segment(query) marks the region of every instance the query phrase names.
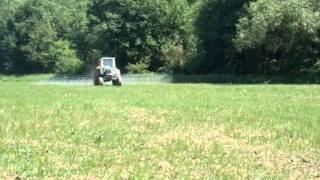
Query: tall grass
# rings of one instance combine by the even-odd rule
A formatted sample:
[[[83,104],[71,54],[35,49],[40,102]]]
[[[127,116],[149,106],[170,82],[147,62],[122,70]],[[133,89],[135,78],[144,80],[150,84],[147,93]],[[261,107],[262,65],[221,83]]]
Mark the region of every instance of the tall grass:
[[[261,178],[282,179],[286,178],[303,179],[319,177],[320,149],[320,85],[243,85],[171,84],[135,85],[119,87],[68,86],[36,85],[25,83],[7,83],[1,82],[0,90],[0,178],[38,178],[85,179],[90,178],[113,179],[147,179],[151,178],[160,179],[186,179],[201,178],[224,179]]]

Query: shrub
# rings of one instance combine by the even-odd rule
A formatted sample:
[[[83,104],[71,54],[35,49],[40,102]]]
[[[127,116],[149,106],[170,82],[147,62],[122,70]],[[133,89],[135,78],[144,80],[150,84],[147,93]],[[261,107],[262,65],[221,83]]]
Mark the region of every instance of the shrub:
[[[70,48],[70,43],[67,41],[59,41],[55,42],[51,53],[55,63],[54,68],[55,73],[60,74],[73,74],[78,73],[81,69],[82,65],[81,61],[77,58],[76,53],[74,50]]]

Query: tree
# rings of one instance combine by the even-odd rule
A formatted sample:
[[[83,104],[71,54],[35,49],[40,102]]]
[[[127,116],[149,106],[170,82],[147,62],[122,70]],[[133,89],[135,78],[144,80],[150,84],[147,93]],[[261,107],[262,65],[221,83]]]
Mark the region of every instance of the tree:
[[[251,3],[247,10],[248,13],[240,19],[237,28],[237,34],[234,41],[235,45],[241,52],[246,51],[254,52],[255,58],[250,59],[251,63],[257,64],[258,71],[262,73],[284,73],[299,74],[307,72],[315,65],[319,56],[319,44],[320,16],[319,9],[317,10],[312,2],[308,0],[285,0],[281,1],[271,0],[259,0]]]
[[[236,24],[242,12],[244,5],[251,0],[204,0],[201,7],[196,21],[197,33],[201,43],[199,48],[203,50],[204,55],[202,60],[196,72],[200,73],[223,72],[234,72],[235,64],[232,60],[240,57],[236,57],[235,50],[233,46],[233,39],[236,33]]]
[[[102,56],[116,56],[121,69],[133,72],[148,72],[152,71],[170,73],[226,73],[249,74],[293,74],[320,73],[320,0],[314,0],[198,0],[58,0],[54,1],[46,0],[0,0],[0,73],[30,73],[41,72],[74,73],[86,66],[96,63],[97,59]]]
[[[110,56],[116,56],[122,69],[129,64],[145,63],[149,70],[156,70],[166,64],[166,58],[164,54],[166,50],[172,47],[180,47],[184,50],[188,49],[187,32],[183,27],[187,22],[185,18],[181,15],[181,11],[185,10],[188,6],[187,1],[181,0],[146,0],[142,1],[134,0],[93,0],[89,7],[88,13],[90,34],[87,39],[93,49],[96,49],[102,52],[102,54]]]
[[[70,49],[81,49],[84,45],[84,36],[87,25],[85,9],[86,0],[76,1],[71,5],[67,5],[66,1],[60,0],[56,2],[52,2],[48,0],[39,1],[35,0],[25,0],[25,1],[18,3],[17,7],[10,11],[12,15],[10,18],[4,19],[2,25],[6,25],[6,28],[0,34],[0,52],[4,58],[0,66],[0,70],[13,73],[51,72],[55,71],[57,64],[63,64],[59,58],[60,56],[53,56],[51,53],[55,51],[60,51],[60,49],[53,50],[53,48],[62,48],[69,57],[73,57],[71,61],[75,61],[78,52]],[[5,4],[9,7],[14,7],[9,1]],[[62,46],[56,45],[63,41],[66,45]],[[78,63],[69,63],[69,65],[73,64],[81,64],[79,59],[77,58]],[[73,14],[78,11],[83,13]],[[77,65],[73,68],[78,69]],[[71,68],[67,68],[72,72]],[[67,61],[69,59],[63,58]]]
[[[12,35],[11,28],[12,24],[8,23],[14,19],[14,15],[17,8],[25,2],[21,0],[3,0],[1,1],[0,2],[0,73],[3,72],[10,72],[10,70],[12,70],[15,65],[15,61],[13,57],[15,55],[15,51],[14,51],[16,43],[16,38]]]
[[[71,49],[71,47],[69,41],[57,40],[59,41],[54,42],[53,46],[51,48],[49,53],[51,58],[55,60],[54,67],[53,69],[55,73],[60,74],[75,74],[80,72],[82,67],[82,63],[78,58],[76,54],[75,50]]]

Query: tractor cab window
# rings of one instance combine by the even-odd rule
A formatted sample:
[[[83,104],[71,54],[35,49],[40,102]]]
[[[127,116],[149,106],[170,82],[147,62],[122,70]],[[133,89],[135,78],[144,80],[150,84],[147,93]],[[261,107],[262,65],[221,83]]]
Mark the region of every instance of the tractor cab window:
[[[104,59],[103,61],[103,65],[106,67],[107,66],[113,67],[113,60],[111,59]]]

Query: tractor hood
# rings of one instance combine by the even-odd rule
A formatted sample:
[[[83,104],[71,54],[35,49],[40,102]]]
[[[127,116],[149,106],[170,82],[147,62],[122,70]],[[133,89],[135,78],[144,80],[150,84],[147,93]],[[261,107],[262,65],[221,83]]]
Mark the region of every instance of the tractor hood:
[[[113,68],[110,66],[104,66],[103,71],[105,72],[103,73],[109,74],[113,74],[114,72],[114,68]]]

